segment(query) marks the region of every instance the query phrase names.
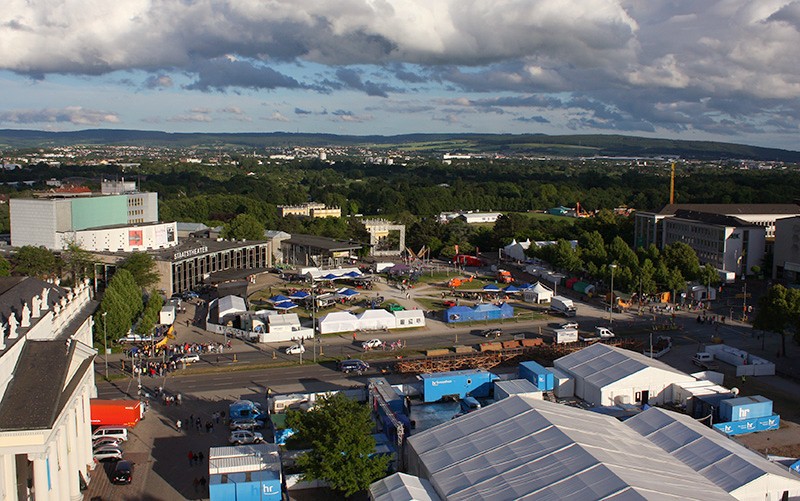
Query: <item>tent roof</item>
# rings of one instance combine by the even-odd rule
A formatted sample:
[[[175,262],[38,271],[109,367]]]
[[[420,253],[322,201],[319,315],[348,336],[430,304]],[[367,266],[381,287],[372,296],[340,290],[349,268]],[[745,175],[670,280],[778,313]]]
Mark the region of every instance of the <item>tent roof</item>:
[[[649,358],[640,353],[599,343],[596,343],[588,347],[555,360],[554,365],[558,368],[569,372],[598,388],[602,388],[646,369],[652,368],[673,373],[677,377],[681,376],[680,380],[693,380],[694,378],[669,366],[658,360]]]
[[[297,291],[293,293],[289,296],[291,300],[292,299],[303,299],[309,296],[310,296],[310,294],[306,292],[301,290],[302,291]]]
[[[289,297],[282,295],[279,294],[270,298],[269,301],[273,302],[274,303],[279,303],[287,301],[291,300],[290,299]]]
[[[507,292],[518,292],[520,289],[517,287],[513,285],[509,285],[504,289],[506,293]]]
[[[284,301],[274,304],[273,307],[277,309],[282,309],[286,310],[298,307],[299,306],[290,300],[286,300],[288,301]]]
[[[408,443],[424,465],[421,471],[429,472],[429,479],[439,495],[448,500],[484,499],[499,500],[522,499],[584,500],[589,499],[682,499],[729,500],[730,496],[705,478],[614,418],[524,396],[511,396],[482,409],[409,437]]]
[[[345,311],[335,311],[337,312],[332,312],[326,315],[320,322],[331,321],[357,321],[356,316],[349,312]]]
[[[427,480],[403,473],[396,473],[374,483],[370,487],[370,498],[375,501],[406,501],[410,500],[421,501],[440,501],[441,499]]]
[[[245,303],[244,299],[238,296],[228,295],[218,299],[218,308],[220,312],[231,312],[229,311],[243,312],[247,311],[246,303]]]
[[[499,291],[500,289],[497,285],[493,284],[488,284],[483,287],[483,290],[488,291]]]
[[[727,492],[731,492],[765,475],[773,475],[781,478],[773,478],[771,483],[775,490],[800,490],[800,478],[731,439],[685,415],[653,407],[625,421],[625,425],[636,431]],[[785,487],[777,487],[776,482],[784,483]]]
[[[534,292],[539,294],[544,293],[552,293],[553,291],[549,288],[543,285],[539,282],[538,282],[532,286],[533,293]]]
[[[473,309],[473,311],[477,312],[481,312],[498,310],[500,308],[499,307],[489,303],[483,303],[476,305]]]
[[[358,319],[388,319],[394,321],[395,317],[393,314],[384,309],[373,309],[369,310],[366,310],[359,315],[358,314]]]

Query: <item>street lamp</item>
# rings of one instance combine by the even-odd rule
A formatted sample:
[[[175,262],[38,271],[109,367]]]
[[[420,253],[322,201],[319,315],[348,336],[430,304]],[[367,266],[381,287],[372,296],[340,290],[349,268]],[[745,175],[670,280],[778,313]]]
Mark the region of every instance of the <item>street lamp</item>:
[[[106,321],[107,311],[104,311],[101,315],[103,319],[104,337],[104,353],[105,373],[105,377],[108,381],[108,362],[107,358],[108,354],[107,341],[107,325]]]
[[[613,326],[613,318],[614,296],[614,271],[617,267],[617,264],[610,264],[611,272],[611,294],[609,314],[609,326]]]

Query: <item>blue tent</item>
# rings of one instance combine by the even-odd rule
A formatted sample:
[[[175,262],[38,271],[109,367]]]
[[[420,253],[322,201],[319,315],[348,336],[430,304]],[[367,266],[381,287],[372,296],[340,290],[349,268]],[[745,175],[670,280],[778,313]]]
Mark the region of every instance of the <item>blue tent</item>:
[[[297,291],[292,294],[289,298],[290,299],[297,300],[301,300],[311,295],[309,293],[302,291]]]
[[[507,293],[516,293],[520,291],[521,290],[513,285],[509,285],[503,290]]]
[[[354,278],[362,276],[362,273],[356,271],[352,271],[347,273],[344,275],[348,277]]]
[[[284,301],[275,304],[272,306],[276,309],[283,310],[287,310],[292,309],[297,307],[299,306],[291,301]]]
[[[355,290],[351,289],[348,288],[341,291],[338,291],[337,294],[347,297],[351,297],[359,294],[360,293]]]
[[[279,303],[287,301],[290,301],[290,298],[282,295],[277,295],[270,298],[269,301],[275,303]]]
[[[493,284],[488,284],[483,287],[484,292],[485,291],[499,292],[501,290],[500,289],[497,285]]]
[[[446,322],[450,323],[476,321],[496,320],[513,317],[513,307],[507,303],[497,306],[487,303],[477,305],[473,308],[462,306],[456,306],[446,310],[445,317]]]
[[[525,283],[519,286],[519,290],[523,290],[521,291],[532,289],[534,288],[534,285],[529,283]]]
[[[446,322],[450,323],[459,322],[463,322],[472,320],[472,315],[473,311],[472,308],[464,306],[453,306],[455,307],[448,308],[445,312],[445,318]]]

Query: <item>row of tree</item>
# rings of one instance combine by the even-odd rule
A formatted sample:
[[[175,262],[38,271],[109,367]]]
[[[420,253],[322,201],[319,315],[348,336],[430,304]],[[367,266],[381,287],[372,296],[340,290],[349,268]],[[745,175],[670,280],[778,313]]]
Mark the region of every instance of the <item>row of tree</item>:
[[[759,299],[757,313],[753,324],[754,328],[781,334],[781,354],[786,356],[786,339],[789,332],[793,332],[795,342],[800,343],[800,290],[792,288],[787,288],[779,284],[770,287],[765,294]]]

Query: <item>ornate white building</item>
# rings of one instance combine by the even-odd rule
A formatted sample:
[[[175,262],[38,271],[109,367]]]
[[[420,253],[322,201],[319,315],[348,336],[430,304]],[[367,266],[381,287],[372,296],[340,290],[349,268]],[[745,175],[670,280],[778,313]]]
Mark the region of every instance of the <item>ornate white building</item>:
[[[92,347],[92,314],[98,305],[91,297],[87,279],[72,290],[37,279],[24,277],[1,277],[0,282],[0,500],[82,500],[81,485],[88,482],[90,471],[94,466],[92,453],[89,400],[96,395],[94,372],[95,351]]]

